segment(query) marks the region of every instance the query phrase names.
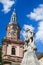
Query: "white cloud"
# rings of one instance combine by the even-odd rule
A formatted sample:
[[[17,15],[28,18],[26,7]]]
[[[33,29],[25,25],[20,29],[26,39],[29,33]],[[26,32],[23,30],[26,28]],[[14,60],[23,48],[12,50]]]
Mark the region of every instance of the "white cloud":
[[[25,23],[21,31],[21,36],[22,34],[25,39],[26,32],[27,27],[28,28],[32,31],[34,31],[34,27],[31,25],[27,25]]]
[[[35,35],[36,36],[36,41],[38,42],[39,41],[43,42],[43,4],[40,4],[38,7],[33,10],[33,12],[30,12],[30,14],[27,15],[28,18],[32,19],[32,20],[38,21],[36,22],[38,24],[38,27],[37,27],[38,31],[36,32],[36,35]],[[38,23],[37,22],[38,22]]]
[[[37,7],[39,8],[34,9],[33,12],[29,12],[31,13],[26,16],[31,18],[29,19],[34,19],[36,21],[43,20],[43,4],[41,4]]]
[[[36,34],[36,40],[41,40],[39,41],[43,42],[43,21],[42,21],[40,22],[39,23],[38,30]]]
[[[3,5],[3,9],[1,10],[5,12],[3,13],[8,13],[10,10],[13,4],[15,4],[14,0],[0,0],[0,3],[4,4]]]

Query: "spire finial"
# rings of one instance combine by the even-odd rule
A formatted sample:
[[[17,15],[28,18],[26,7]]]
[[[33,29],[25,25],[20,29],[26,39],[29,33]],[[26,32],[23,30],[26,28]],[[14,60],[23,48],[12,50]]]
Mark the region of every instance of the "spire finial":
[[[14,11],[11,17],[11,20],[9,24],[13,24],[11,23],[16,24],[17,24],[17,18],[16,13],[16,9],[14,9]]]

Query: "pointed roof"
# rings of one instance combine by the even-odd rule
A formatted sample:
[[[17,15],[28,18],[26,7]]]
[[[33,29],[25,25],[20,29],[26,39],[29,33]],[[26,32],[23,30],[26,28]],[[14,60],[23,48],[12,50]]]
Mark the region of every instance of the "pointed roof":
[[[9,24],[17,24],[17,18],[16,13],[16,9],[14,9],[14,11],[11,17],[11,20]]]

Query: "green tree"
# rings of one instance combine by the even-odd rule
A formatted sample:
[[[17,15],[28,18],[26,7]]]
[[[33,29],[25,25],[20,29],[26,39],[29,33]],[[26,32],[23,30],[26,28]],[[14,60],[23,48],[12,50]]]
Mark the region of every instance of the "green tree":
[[[0,46],[0,63],[2,60],[2,46]]]
[[[2,65],[2,46],[0,46],[0,65]]]

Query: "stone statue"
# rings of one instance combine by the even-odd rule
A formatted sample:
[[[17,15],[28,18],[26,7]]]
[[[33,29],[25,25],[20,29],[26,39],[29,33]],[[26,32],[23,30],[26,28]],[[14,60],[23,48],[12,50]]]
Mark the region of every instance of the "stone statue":
[[[34,34],[28,27],[26,30],[25,38],[24,51],[24,55],[21,65],[40,65],[38,61],[37,57],[35,53],[36,47],[34,43],[34,36],[33,38]]]
[[[24,44],[24,52],[28,48],[28,46],[31,46],[31,47],[33,50],[36,50],[36,46],[34,45],[34,37],[33,36],[34,36],[34,33],[32,31],[31,32],[29,28],[26,29],[26,31],[27,33],[25,34],[25,44]],[[26,47],[27,47],[27,48]],[[25,48],[26,48],[26,49]]]

